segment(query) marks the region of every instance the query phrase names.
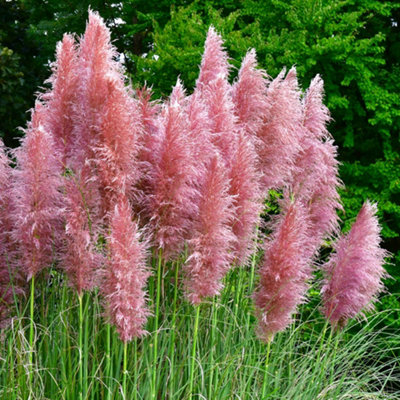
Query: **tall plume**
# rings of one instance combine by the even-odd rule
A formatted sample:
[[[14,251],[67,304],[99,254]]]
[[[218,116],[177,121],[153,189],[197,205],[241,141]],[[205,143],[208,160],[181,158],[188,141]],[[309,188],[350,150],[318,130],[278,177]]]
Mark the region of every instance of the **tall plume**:
[[[266,190],[273,188],[280,188],[288,183],[293,175],[295,157],[300,149],[299,141],[302,113],[302,108],[300,98],[300,92],[297,80],[296,71],[293,67],[284,79],[284,70],[272,81],[268,87],[266,100],[267,106],[263,114],[263,123],[261,127],[257,132],[257,149],[260,161],[260,167],[263,173],[263,184]]]
[[[109,258],[109,265],[106,271],[106,276],[101,290],[106,300],[106,311],[111,321],[115,326],[122,341],[126,342],[145,333],[144,325],[149,314],[146,304],[147,296],[145,290],[146,282],[149,275],[146,265],[146,254],[145,245],[140,242],[140,237],[136,223],[132,221],[131,207],[125,196],[120,197],[110,217],[110,233],[108,238]]]
[[[195,183],[198,173],[191,152],[192,147],[187,130],[185,108],[181,96],[177,93],[182,91],[179,80],[174,89],[169,102],[164,106],[158,122],[159,126],[158,134],[154,138],[153,146],[154,150],[148,174],[149,187],[145,199],[145,205],[150,227],[153,233],[153,243],[158,248],[162,248],[166,258],[172,257],[183,249],[184,240],[190,225],[190,220],[195,213],[194,199],[196,196]]]
[[[380,234],[381,229],[376,215],[377,205],[366,201],[362,207],[349,233],[340,237],[334,247],[335,251],[324,267],[325,273],[325,280],[322,288],[323,298],[323,313],[333,326],[345,326],[349,318],[353,318],[363,312],[369,311],[374,308],[373,303],[377,300],[377,296],[384,288],[382,280],[387,274],[383,267],[385,257],[389,255],[380,245],[381,241]]]
[[[17,163],[12,191],[15,204],[15,210],[13,214],[13,223],[14,227],[13,236],[18,243],[20,260],[28,279],[35,275],[41,270],[51,264],[54,259],[53,248],[55,241],[60,240],[60,234],[62,227],[61,217],[62,213],[62,202],[60,189],[61,185],[59,157],[57,155],[52,137],[43,127],[44,114],[46,110],[40,102],[36,102],[32,115],[32,120],[28,125],[20,148],[15,151]]]
[[[329,111],[323,103],[323,80],[316,75],[307,91],[303,101],[303,134],[301,142],[301,149],[296,159],[296,171],[293,175],[291,186],[292,196],[301,201],[308,207],[311,219],[310,232],[310,252],[315,253],[323,239],[337,233],[339,228],[337,210],[342,209],[338,189],[343,185],[338,176],[337,146],[335,146],[326,126],[330,119]]]
[[[16,244],[12,239],[11,235],[13,228],[12,220],[13,210],[11,194],[12,174],[12,169],[9,164],[9,160],[2,141],[0,138],[0,327],[6,326],[9,321],[12,306],[14,303],[14,294],[17,296],[24,294],[24,286],[18,266],[15,259],[16,251]]]
[[[229,74],[228,54],[223,47],[223,40],[219,34],[215,30],[212,25],[209,29],[206,40],[200,68],[199,78],[196,82],[196,89],[202,90],[210,85],[210,83],[219,77],[223,79],[227,79]]]
[[[230,182],[230,188],[229,193],[232,195],[235,212],[235,218],[232,223],[232,229],[237,239],[234,250],[235,260],[238,265],[245,263],[249,255],[254,251],[255,245],[254,240],[255,238],[256,228],[259,224],[263,203],[262,204],[263,197],[260,185],[260,174],[257,168],[258,159],[254,147],[253,143],[244,132],[239,132],[236,149],[229,172]]]
[[[270,239],[266,240],[264,258],[259,272],[260,278],[259,286],[254,296],[259,322],[258,333],[263,340],[270,341],[277,332],[282,331],[293,321],[292,315],[296,310],[298,305],[305,301],[305,296],[311,274],[310,260],[306,257],[304,249],[307,245],[308,214],[301,202],[292,202],[280,216]]]
[[[100,196],[97,185],[91,180],[90,167],[86,164],[79,171],[64,178],[65,202],[65,248],[63,249],[62,264],[69,278],[70,282],[80,295],[85,291],[90,290],[96,286],[100,282],[101,276],[102,266],[104,262],[103,256],[95,250],[95,245],[98,240],[98,230],[93,228],[93,219],[99,214]]]
[[[102,215],[106,217],[121,193],[130,192],[138,174],[135,160],[137,149],[136,145],[141,127],[137,105],[126,88],[121,64],[115,60],[117,53],[110,40],[110,32],[99,15],[89,10],[89,19],[84,36],[80,43],[79,66],[81,85],[76,107],[77,119],[76,127],[78,162],[78,169],[86,158],[93,166],[93,177],[98,180],[98,184],[102,191]]]
[[[190,255],[184,267],[185,271],[185,288],[189,299],[193,304],[197,304],[207,297],[217,295],[222,288],[222,278],[229,269],[232,259],[232,249],[235,242],[235,237],[231,230],[231,226],[233,218],[232,198],[229,194],[229,181],[225,172],[223,164],[217,155],[209,161],[201,189],[197,217],[193,227],[193,233],[188,245]]]
[[[42,100],[46,103],[48,110],[45,115],[45,129],[52,134],[55,146],[57,151],[61,156],[61,162],[63,166],[67,166],[67,160],[72,156],[71,151],[75,140],[74,136],[75,104],[75,99],[79,90],[78,85],[78,70],[77,49],[74,37],[68,34],[64,34],[63,40],[57,44],[56,59],[52,66],[52,75],[48,80],[52,87],[52,89],[41,96]]]
[[[238,76],[238,80],[234,83],[232,93],[233,102],[235,106],[235,112],[238,118],[238,122],[243,129],[253,138],[261,127],[263,120],[263,116],[268,106],[266,97],[268,81],[266,71],[257,68],[256,51],[253,49],[248,52],[243,60]]]

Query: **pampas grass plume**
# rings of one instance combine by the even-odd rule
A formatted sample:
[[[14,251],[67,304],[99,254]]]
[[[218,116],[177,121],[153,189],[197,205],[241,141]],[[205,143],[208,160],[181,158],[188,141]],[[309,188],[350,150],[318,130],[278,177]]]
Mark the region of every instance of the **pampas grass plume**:
[[[345,326],[348,320],[373,309],[373,304],[377,299],[378,294],[385,288],[381,279],[388,275],[383,267],[385,257],[389,255],[387,251],[380,247],[381,240],[380,235],[381,229],[376,215],[377,211],[377,205],[366,201],[362,207],[350,231],[339,238],[334,247],[335,250],[330,259],[324,266],[325,280],[322,288],[323,298],[323,313],[333,326]]]

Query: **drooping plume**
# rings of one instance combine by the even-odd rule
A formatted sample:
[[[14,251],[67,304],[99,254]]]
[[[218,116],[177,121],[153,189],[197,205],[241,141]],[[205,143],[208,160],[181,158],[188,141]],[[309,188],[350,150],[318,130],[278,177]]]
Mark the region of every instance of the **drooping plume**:
[[[78,85],[78,77],[77,48],[74,38],[68,34],[64,34],[63,40],[57,44],[56,56],[56,60],[52,66],[52,75],[48,81],[51,85],[52,89],[41,96],[48,108],[48,112],[46,112],[44,124],[47,131],[52,134],[55,146],[57,151],[61,156],[61,162],[64,167],[67,166],[67,159],[72,155],[71,152],[75,140],[74,136],[75,104],[75,99],[79,90]]]
[[[234,83],[232,93],[233,102],[235,106],[235,112],[238,118],[238,122],[245,131],[252,137],[258,132],[262,125],[264,113],[268,107],[266,94],[267,92],[267,75],[265,71],[257,68],[256,51],[253,49],[248,52],[243,60],[239,71],[238,80]]]
[[[293,202],[280,216],[270,239],[266,240],[264,258],[259,272],[260,278],[259,286],[254,296],[259,322],[258,332],[261,338],[267,341],[271,340],[276,333],[285,329],[293,320],[292,315],[296,312],[297,306],[305,301],[305,296],[311,274],[310,261],[305,255],[304,249],[307,245],[308,216],[307,211],[300,202]]]
[[[184,267],[185,271],[185,290],[190,301],[194,304],[200,303],[204,298],[217,295],[222,288],[222,279],[228,270],[232,261],[232,250],[235,243],[235,237],[231,230],[231,226],[233,218],[232,196],[229,195],[229,181],[224,171],[224,167],[218,156],[214,156],[209,162],[201,189],[200,199],[192,236],[188,243],[189,257]]]
[[[90,178],[90,170],[88,165],[84,165],[81,170],[74,174],[64,178],[65,204],[65,246],[62,258],[62,265],[68,276],[71,283],[80,295],[85,291],[90,290],[96,286],[100,280],[101,276],[102,266],[104,262],[103,256],[95,250],[95,245],[98,239],[98,230],[93,225],[94,216],[98,215],[101,202],[97,185],[92,182]]]
[[[62,209],[60,167],[59,158],[56,152],[52,136],[45,130],[43,125],[45,109],[40,102],[36,102],[35,108],[32,115],[32,120],[28,125],[20,148],[15,151],[17,163],[12,190],[15,207],[13,214],[13,223],[14,227],[13,238],[18,242],[20,262],[28,279],[50,265],[54,259],[54,244],[60,237]]]
[[[299,140],[301,132],[301,128],[302,108],[300,99],[300,95],[295,68],[293,67],[284,79],[284,70],[270,84],[267,90],[267,106],[263,115],[264,120],[261,127],[257,132],[257,149],[260,161],[260,165],[263,175],[262,181],[266,190],[274,188],[280,188],[290,181],[294,168],[295,157],[300,149]]]
[[[173,93],[171,99],[164,107],[158,122],[159,126],[158,132],[154,137],[153,146],[154,150],[148,173],[148,192],[145,196],[145,208],[150,228],[153,234],[153,242],[156,247],[163,249],[165,257],[168,258],[178,253],[183,247],[185,237],[190,226],[190,221],[195,212],[194,198],[197,196],[194,183],[197,179],[198,171],[195,167],[194,160],[191,153],[192,148],[187,130],[185,108],[181,101],[176,100],[180,97]],[[181,91],[179,81],[174,90]]]
[[[109,258],[109,263],[101,290],[106,300],[106,311],[111,321],[115,326],[122,341],[127,342],[144,334],[144,326],[149,312],[146,304],[147,296],[145,290],[146,282],[149,275],[146,265],[145,245],[140,242],[140,235],[136,223],[132,221],[131,208],[127,199],[122,196],[118,201],[110,218],[110,234],[108,238]]]
[[[322,288],[323,298],[323,313],[333,326],[345,326],[349,318],[353,318],[362,313],[374,309],[373,303],[377,300],[377,296],[384,288],[382,280],[387,274],[383,267],[384,259],[389,254],[379,246],[381,242],[380,233],[381,229],[376,215],[377,205],[366,201],[360,211],[349,233],[340,237],[334,247],[335,251],[324,267],[325,273],[325,280]]]
[[[4,327],[8,322],[12,306],[14,302],[14,295],[19,296],[24,293],[22,280],[20,274],[18,266],[15,259],[16,251],[16,245],[11,236],[13,228],[12,221],[12,201],[11,197],[12,169],[9,164],[9,160],[2,141],[0,138],[0,327]]]
[[[323,81],[318,75],[311,83],[310,87],[307,91],[303,101],[303,135],[301,139],[301,149],[296,158],[296,171],[293,175],[293,179],[290,186],[293,196],[308,207],[310,215],[310,251],[314,254],[323,240],[338,231],[338,217],[337,210],[342,209],[338,190],[342,185],[338,175],[337,149],[325,125],[330,121],[329,111],[323,103]]]
[[[239,132],[236,149],[229,172],[230,180],[230,186],[229,193],[232,195],[235,212],[235,218],[232,223],[232,230],[237,239],[234,250],[235,262],[239,265],[245,263],[249,255],[254,251],[255,245],[254,238],[256,232],[256,228],[259,224],[263,203],[262,204],[263,196],[260,187],[260,174],[257,168],[258,160],[253,143],[244,132]]]

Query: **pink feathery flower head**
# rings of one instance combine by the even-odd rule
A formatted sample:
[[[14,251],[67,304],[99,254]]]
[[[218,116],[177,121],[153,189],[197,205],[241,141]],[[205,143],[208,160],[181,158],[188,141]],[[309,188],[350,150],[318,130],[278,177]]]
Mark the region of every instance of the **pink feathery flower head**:
[[[223,79],[227,79],[229,74],[229,70],[228,55],[223,46],[223,38],[216,32],[214,27],[210,26],[205,43],[205,46],[200,68],[199,78],[196,82],[196,89],[201,91],[210,85],[217,77],[221,77]]]
[[[98,226],[93,226],[93,220],[98,216],[101,200],[97,185],[93,183],[90,178],[91,175],[89,166],[87,164],[75,174],[64,177],[65,205],[65,243],[61,263],[68,276],[70,282],[80,295],[86,290],[91,290],[97,285],[101,277],[102,266],[104,262],[103,256],[94,249],[99,235]]]
[[[137,166],[139,173],[138,179],[135,184],[134,196],[131,196],[131,201],[135,214],[139,216],[140,225],[147,223],[149,216],[145,206],[147,194],[151,192],[151,179],[149,179],[149,173],[156,160],[156,153],[160,139],[159,125],[158,121],[161,110],[161,104],[156,101],[151,101],[152,92],[149,88],[145,87],[136,91],[136,94],[140,123],[143,128],[138,136],[137,149]]]
[[[263,114],[264,118],[262,126],[257,132],[257,149],[260,161],[260,168],[264,174],[262,179],[265,190],[283,187],[290,179],[294,169],[294,164],[295,158],[300,148],[299,142],[301,133],[301,129],[302,107],[300,97],[300,92],[295,69],[293,66],[284,79],[285,69],[269,85],[267,91],[266,108]]]
[[[111,322],[116,328],[122,341],[127,342],[144,334],[144,326],[149,312],[146,305],[147,299],[145,289],[149,272],[146,266],[146,251],[145,244],[140,241],[140,235],[136,223],[132,221],[131,207],[126,197],[122,196],[117,202],[110,218],[110,234],[107,239],[109,251],[109,264],[106,270],[101,290],[106,300],[106,312]]]
[[[76,121],[74,134],[75,138],[75,144],[74,149],[76,162],[80,164],[89,158],[93,158],[90,147],[98,145],[98,143],[102,120],[105,110],[104,108],[110,93],[110,80],[114,79],[122,67],[115,59],[117,54],[115,49],[111,43],[110,32],[103,20],[98,13],[89,10],[89,18],[84,35],[80,41],[78,60],[77,72],[79,76],[79,90],[76,97],[75,107]]]
[[[186,111],[190,138],[190,142],[192,143],[192,153],[194,158],[199,166],[207,164],[215,151],[212,141],[210,130],[211,130],[211,122],[208,117],[207,107],[199,91],[195,91],[192,95],[189,96],[186,107]]]
[[[292,316],[296,311],[298,305],[304,302],[309,280],[311,275],[310,259],[305,256],[304,248],[307,246],[308,214],[301,202],[293,202],[288,207],[279,217],[271,237],[266,241],[264,258],[259,272],[260,278],[259,286],[254,296],[259,322],[258,332],[261,338],[267,341],[271,341],[276,333],[285,329],[293,320]]]
[[[207,107],[208,115],[210,126],[211,140],[214,145],[219,151],[225,164],[229,167],[235,150],[235,146],[237,142],[237,135],[238,131],[237,120],[234,111],[234,105],[231,96],[231,87],[226,78],[219,76],[209,84],[209,86],[201,93]]]
[[[137,144],[141,128],[139,111],[136,103],[128,93],[124,85],[123,77],[117,74],[108,80],[108,95],[103,106],[103,111],[99,127],[99,137],[96,145],[92,147],[94,155],[93,165],[94,163],[102,194],[103,209],[105,214],[114,207],[116,200],[123,193],[131,194],[133,190],[133,186],[138,178],[139,174],[136,158],[138,150]]]
[[[52,65],[52,75],[47,82],[51,84],[52,89],[41,96],[42,100],[46,103],[48,110],[45,115],[45,129],[52,134],[55,146],[61,157],[60,161],[64,167],[67,165],[67,159],[71,156],[71,152],[74,142],[74,122],[75,118],[74,111],[76,97],[79,90],[78,86],[77,59],[77,47],[73,36],[68,34],[64,34],[63,40],[57,43],[56,60]]]
[[[4,327],[8,324],[12,306],[14,303],[14,295],[19,296],[24,294],[23,281],[18,266],[15,259],[16,251],[16,245],[11,236],[13,228],[12,219],[12,200],[11,196],[12,170],[9,159],[6,153],[3,142],[0,138],[0,327]]]
[[[52,137],[44,128],[43,124],[45,108],[41,103],[37,101],[32,116],[32,120],[28,125],[20,148],[15,151],[16,165],[12,193],[15,210],[13,214],[13,223],[14,227],[13,236],[18,243],[20,261],[29,280],[41,270],[50,265],[54,259],[54,242],[61,239],[62,223],[62,200],[60,188],[62,184],[59,157],[56,151]]]
[[[373,309],[373,304],[377,299],[377,295],[385,288],[381,280],[388,275],[383,267],[385,257],[389,255],[387,251],[380,247],[381,240],[380,235],[381,229],[376,215],[377,205],[366,201],[362,207],[349,233],[340,237],[334,246],[335,250],[330,259],[324,266],[325,278],[322,289],[323,301],[323,313],[333,326],[343,327],[349,319]]]
[[[310,250],[314,255],[323,240],[338,232],[339,226],[339,218],[336,210],[342,210],[338,189],[343,186],[338,174],[339,163],[337,159],[337,149],[326,127],[330,119],[329,111],[323,103],[323,81],[318,75],[311,83],[310,87],[307,91],[303,101],[303,135],[301,139],[301,149],[295,161],[296,171],[292,176],[292,180],[289,186],[293,196],[304,203],[309,209],[311,222],[310,229]]]
[[[199,304],[204,298],[217,295],[223,287],[221,280],[229,269],[233,260],[232,251],[236,239],[231,229],[232,221],[234,217],[233,200],[229,193],[229,180],[224,170],[223,163],[216,154],[209,162],[200,191],[200,198],[195,222],[193,228],[192,236],[188,243],[189,256],[184,267],[185,277],[184,282],[187,295],[192,304]]]
[[[255,237],[256,229],[260,221],[260,216],[263,206],[263,197],[260,185],[260,174],[257,168],[258,164],[258,158],[253,143],[242,130],[238,135],[236,151],[232,159],[231,167],[229,171],[230,183],[229,193],[233,196],[233,204],[235,211],[235,218],[232,224],[232,230],[237,239],[234,250],[235,260],[238,265],[242,265],[246,262],[249,255],[254,251],[255,245],[254,241]]]
[[[195,208],[194,200],[196,192],[194,183],[197,179],[198,171],[191,153],[192,146],[188,135],[185,108],[183,103],[177,100],[177,96],[173,93],[169,102],[165,104],[158,120],[159,128],[158,133],[154,137],[153,147],[154,151],[148,173],[148,192],[145,196],[145,207],[150,229],[153,234],[153,243],[158,248],[162,248],[164,256],[168,259],[181,251],[183,247],[185,237],[190,226],[191,217],[195,214]],[[178,86],[175,90],[181,90]]]
[[[233,84],[232,96],[236,114],[238,118],[238,122],[248,134],[252,136],[256,134],[262,126],[264,112],[268,107],[266,94],[268,81],[266,71],[257,68],[257,62],[255,49],[251,49],[246,55],[242,62],[237,81]]]

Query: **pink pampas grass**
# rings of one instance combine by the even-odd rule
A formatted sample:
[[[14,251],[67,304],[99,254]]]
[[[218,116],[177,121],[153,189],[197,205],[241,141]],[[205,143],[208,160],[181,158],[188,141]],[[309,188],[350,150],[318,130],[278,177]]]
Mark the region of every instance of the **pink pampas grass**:
[[[27,276],[28,280],[44,268],[50,265],[55,258],[53,247],[55,241],[60,239],[62,204],[60,189],[61,185],[59,157],[56,153],[52,137],[48,132],[44,130],[43,123],[45,109],[40,102],[37,102],[21,146],[15,152],[17,163],[12,191],[15,204],[15,210],[13,214],[13,221],[14,227],[13,236],[19,246],[19,253],[20,261]]]
[[[294,168],[295,157],[300,149],[299,140],[302,112],[302,108],[300,98],[300,92],[297,80],[296,71],[293,67],[284,79],[284,70],[268,85],[266,102],[267,106],[263,115],[264,119],[262,126],[257,132],[257,151],[259,155],[260,163],[260,167],[263,173],[262,181],[266,190],[274,188],[279,189],[290,181]]]
[[[338,232],[339,227],[337,211],[342,209],[338,189],[343,185],[338,176],[337,149],[325,126],[330,120],[329,112],[323,103],[323,81],[318,75],[311,83],[310,87],[307,91],[303,103],[303,136],[301,140],[301,150],[296,157],[296,171],[293,176],[290,186],[293,196],[304,203],[308,207],[310,215],[310,251],[314,254],[324,239]]]
[[[196,83],[196,88],[202,91],[204,89],[209,86],[209,84],[219,77],[227,80],[229,73],[228,53],[223,49],[223,40],[219,34],[215,30],[213,26],[211,26],[208,31],[201,63],[199,77]]]
[[[209,161],[201,190],[197,216],[194,224],[192,237],[189,241],[188,246],[190,255],[184,267],[185,273],[185,278],[184,282],[187,295],[192,304],[198,304],[206,297],[217,295],[222,288],[221,280],[230,267],[232,260],[232,254],[231,249],[235,242],[235,237],[230,228],[233,219],[232,198],[228,193],[229,183],[219,157],[215,156]]]
[[[229,193],[232,195],[235,212],[235,218],[232,224],[232,230],[237,239],[234,250],[235,260],[238,265],[245,263],[248,257],[254,250],[255,246],[254,239],[256,228],[259,224],[260,216],[263,206],[262,200],[263,200],[262,192],[260,188],[260,174],[257,168],[258,159],[254,147],[253,142],[249,140],[247,136],[244,132],[239,132],[237,142],[236,151],[233,157],[231,167],[229,171],[230,183],[230,188]]]
[[[15,261],[16,248],[16,244],[12,239],[11,234],[13,229],[12,220],[12,201],[11,197],[12,169],[9,164],[9,160],[2,141],[0,138],[0,328],[8,325],[11,308],[14,302],[14,294],[17,296],[24,294],[23,284],[18,266]]]
[[[194,183],[197,179],[198,171],[195,166],[191,151],[192,147],[187,130],[185,109],[182,97],[175,92],[182,92],[180,81],[175,87],[169,103],[165,105],[158,121],[159,127],[157,134],[153,136],[154,143],[152,145],[154,152],[150,165],[148,175],[149,186],[145,195],[145,207],[150,229],[153,233],[153,242],[156,247],[163,249],[163,254],[167,259],[174,256],[183,249],[184,241],[191,223],[190,221],[196,210],[194,202],[196,192]]]
[[[259,286],[254,296],[259,322],[258,333],[263,340],[270,341],[277,332],[282,331],[293,321],[292,316],[299,304],[305,301],[305,296],[308,285],[307,281],[310,279],[311,271],[309,260],[305,255],[304,249],[307,245],[308,212],[300,202],[293,202],[280,217],[271,238],[266,241],[263,263],[259,271],[260,277]]]
[[[67,164],[67,159],[71,156],[71,152],[74,142],[74,138],[73,131],[75,114],[74,116],[75,99],[78,92],[77,49],[74,38],[70,34],[65,34],[62,41],[57,44],[56,59],[52,66],[53,75],[47,80],[52,85],[52,89],[41,96],[48,108],[48,112],[45,115],[45,127],[52,135],[57,152],[61,155],[61,163],[65,168]]]
[[[349,318],[353,318],[365,311],[373,310],[373,302],[377,300],[377,296],[384,288],[382,280],[387,274],[383,267],[385,257],[389,255],[385,250],[380,247],[381,240],[380,235],[380,226],[376,216],[377,206],[366,201],[362,207],[349,233],[340,237],[334,247],[335,251],[324,267],[325,273],[325,280],[322,288],[323,298],[323,313],[333,326],[345,326]]]
[[[122,196],[118,201],[110,217],[110,234],[108,238],[109,258],[109,265],[106,270],[105,277],[101,290],[106,299],[106,311],[111,321],[115,325],[120,337],[123,342],[127,342],[144,334],[144,325],[149,314],[146,304],[146,298],[145,287],[149,272],[146,267],[145,246],[140,240],[137,225],[132,220],[131,208],[127,199]]]
[[[245,131],[252,136],[261,128],[264,113],[266,108],[268,107],[266,94],[267,90],[267,75],[265,71],[257,68],[256,51],[253,49],[248,52],[243,60],[239,71],[238,80],[234,83],[232,93],[233,102],[235,106],[235,112],[238,118],[238,122]]]
[[[69,278],[70,282],[77,291],[80,297],[85,290],[90,290],[95,287],[100,279],[100,273],[104,260],[101,254],[95,251],[95,245],[98,238],[98,231],[97,227],[93,226],[93,221],[99,213],[100,197],[97,186],[90,179],[89,165],[84,165],[82,169],[76,174],[69,176],[64,179],[65,194],[65,246],[62,258],[62,264]]]

